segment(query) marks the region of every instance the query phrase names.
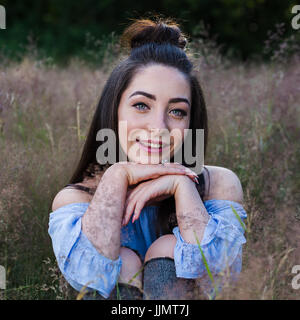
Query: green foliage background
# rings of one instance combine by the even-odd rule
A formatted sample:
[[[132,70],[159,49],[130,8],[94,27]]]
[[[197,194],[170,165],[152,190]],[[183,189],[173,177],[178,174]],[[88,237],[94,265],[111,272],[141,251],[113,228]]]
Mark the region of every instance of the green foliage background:
[[[118,36],[128,23],[130,18],[137,18],[150,12],[161,14],[175,18],[183,26],[183,30],[192,36],[207,36],[201,33],[197,35],[197,27],[202,20],[212,36],[216,36],[218,44],[222,44],[222,52],[244,60],[261,54],[268,30],[272,30],[275,24],[284,23],[288,26],[286,33],[296,32],[291,28],[291,8],[297,1],[267,0],[167,0],[138,1],[96,0],[77,1],[69,0],[29,0],[25,1],[17,0],[0,0],[0,4],[6,8],[6,14],[7,26],[6,30],[0,30],[0,53],[15,59],[20,59],[33,44],[37,47],[40,55],[51,57],[56,61],[65,62],[72,56],[78,56],[88,59],[87,50],[99,50],[99,44],[107,44],[112,33]],[[97,39],[98,46],[94,46]]]

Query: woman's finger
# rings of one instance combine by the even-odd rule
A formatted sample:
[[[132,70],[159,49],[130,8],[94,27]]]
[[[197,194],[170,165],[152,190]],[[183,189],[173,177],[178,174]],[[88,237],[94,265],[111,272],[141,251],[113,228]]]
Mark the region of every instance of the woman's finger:
[[[161,171],[157,173],[154,174],[154,178],[156,178],[162,175],[165,175],[170,174],[170,175],[174,174],[185,175],[189,176],[192,180],[197,177],[196,173],[195,173],[191,170],[187,168],[181,167],[183,168],[174,167],[166,165],[168,166],[165,166],[165,165],[161,167]]]
[[[127,170],[128,175],[128,179],[129,185],[133,185],[140,182],[144,180],[154,179],[164,175],[185,175],[189,176],[192,180],[196,182],[194,178],[198,176],[191,170],[178,163],[172,163],[168,164],[165,163],[160,165],[154,164],[143,164],[131,162],[121,162],[121,164],[127,164],[123,167]]]
[[[151,180],[143,182],[137,187],[136,187],[128,193],[127,197],[125,201],[125,205],[123,206],[127,206],[127,205],[129,202],[130,201],[134,198],[137,192],[139,192],[141,187],[148,186],[150,183],[151,185]]]
[[[152,193],[148,188],[147,193],[142,190],[140,190],[140,191],[136,198],[132,200],[135,204],[134,207],[134,211],[132,219],[132,223],[133,223],[139,218],[141,213],[143,209],[146,205],[147,201],[148,201],[153,198],[153,194]]]
[[[123,215],[122,226],[123,226],[127,225],[130,219],[130,218],[134,211],[135,207],[135,202],[131,200],[132,201],[129,201],[125,211],[124,217]]]
[[[194,182],[195,182],[199,184],[198,179],[198,175],[190,169],[185,167],[181,165],[176,163],[177,165],[178,167],[178,165],[182,167],[183,167],[184,173],[186,175]],[[175,167],[176,165],[173,163],[165,163],[164,165],[171,167],[171,166]]]
[[[136,192],[134,194],[128,202],[128,206],[127,206],[123,221],[125,225],[127,225],[132,215],[135,217],[132,221],[133,222],[138,219],[139,216],[147,201],[151,199],[152,198],[151,194],[152,194],[148,187],[147,186],[147,182],[136,188]]]
[[[124,225],[126,225],[129,223],[131,216],[135,214],[136,213],[136,209],[137,199],[141,199],[143,195],[147,194],[148,195],[149,195],[149,191],[148,189],[146,194],[145,190],[143,185],[143,187],[139,186],[140,187],[137,187],[135,192],[133,196],[131,193],[131,197],[128,201],[128,202],[124,216],[123,221]],[[140,211],[143,209],[139,209]],[[134,222],[134,221],[135,220],[131,221]]]
[[[134,211],[132,219],[132,223],[134,223],[140,216],[141,212],[146,205],[147,202],[152,199],[158,197],[157,193],[155,190],[155,184],[151,183],[151,188],[147,186],[144,185],[143,188],[140,188],[139,191],[131,201],[134,202]]]
[[[135,204],[133,200],[135,198],[136,194],[140,192],[141,188],[145,187],[146,186],[151,183],[151,181],[147,181],[140,184],[132,190],[130,192],[125,201],[124,206],[125,212],[123,216],[122,225],[125,224],[125,225],[129,222],[131,215],[132,215],[135,208]]]
[[[144,208],[146,201],[142,199],[139,199],[137,203],[135,205],[134,213],[132,219],[132,223],[134,223],[139,217],[143,208]]]
[[[163,164],[165,166],[172,167],[176,167],[184,169],[186,173],[192,175],[197,176],[197,174],[189,168],[185,167],[181,164],[176,162],[175,163],[171,163],[168,162]]]

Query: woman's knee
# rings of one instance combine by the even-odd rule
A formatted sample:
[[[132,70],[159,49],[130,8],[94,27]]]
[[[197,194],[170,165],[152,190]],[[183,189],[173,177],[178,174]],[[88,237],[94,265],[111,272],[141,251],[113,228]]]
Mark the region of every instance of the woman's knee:
[[[142,272],[139,272],[136,276],[136,273],[142,269],[142,263],[139,257],[134,251],[130,249],[125,247],[121,247],[120,250],[120,254],[122,262],[122,265],[118,281],[120,283],[126,283],[131,282],[128,284],[141,288],[142,286]]]
[[[174,248],[176,244],[177,239],[176,238],[173,234],[168,234],[160,237],[152,243],[150,247],[148,249],[145,256],[145,262],[153,258],[160,257],[169,257],[173,259],[174,259]]]

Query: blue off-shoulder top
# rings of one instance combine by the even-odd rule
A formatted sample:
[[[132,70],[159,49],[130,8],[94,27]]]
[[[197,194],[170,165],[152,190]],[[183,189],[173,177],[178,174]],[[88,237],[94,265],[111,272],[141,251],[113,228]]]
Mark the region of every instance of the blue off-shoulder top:
[[[233,279],[240,273],[242,264],[242,246],[246,241],[244,234],[244,226],[240,221],[244,221],[247,215],[242,205],[234,201],[212,199],[203,202],[210,217],[200,244],[202,251],[198,245],[185,242],[180,233],[178,226],[174,227],[172,231],[177,240],[174,250],[174,259],[177,277],[188,278],[207,278],[208,272],[205,264],[207,264],[212,275],[217,275],[229,269]],[[79,291],[85,286],[89,290],[97,290],[104,298],[108,298],[118,279],[122,264],[121,256],[114,260],[109,259],[98,252],[81,229],[81,219],[90,203],[73,203],[61,207],[50,214],[49,227],[48,232],[52,240],[53,249],[60,269],[65,278],[73,288]],[[121,229],[121,245],[132,249],[138,253],[143,260],[150,245],[156,240],[155,223],[159,207],[153,206],[143,207],[139,219],[132,223],[130,219],[130,223]],[[206,281],[204,292],[211,297],[215,296],[216,290],[220,291],[223,282],[218,283],[218,287],[210,281]]]

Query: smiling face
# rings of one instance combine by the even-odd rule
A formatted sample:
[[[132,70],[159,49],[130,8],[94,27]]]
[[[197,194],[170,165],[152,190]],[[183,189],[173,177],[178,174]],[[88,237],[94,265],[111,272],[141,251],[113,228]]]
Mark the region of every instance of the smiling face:
[[[147,67],[139,71],[133,78],[130,84],[123,93],[120,102],[118,110],[119,136],[120,145],[130,161],[147,164],[158,164],[164,159],[170,159],[183,143],[184,137],[184,130],[189,128],[191,105],[191,89],[188,81],[181,72],[174,68],[156,64]]]

